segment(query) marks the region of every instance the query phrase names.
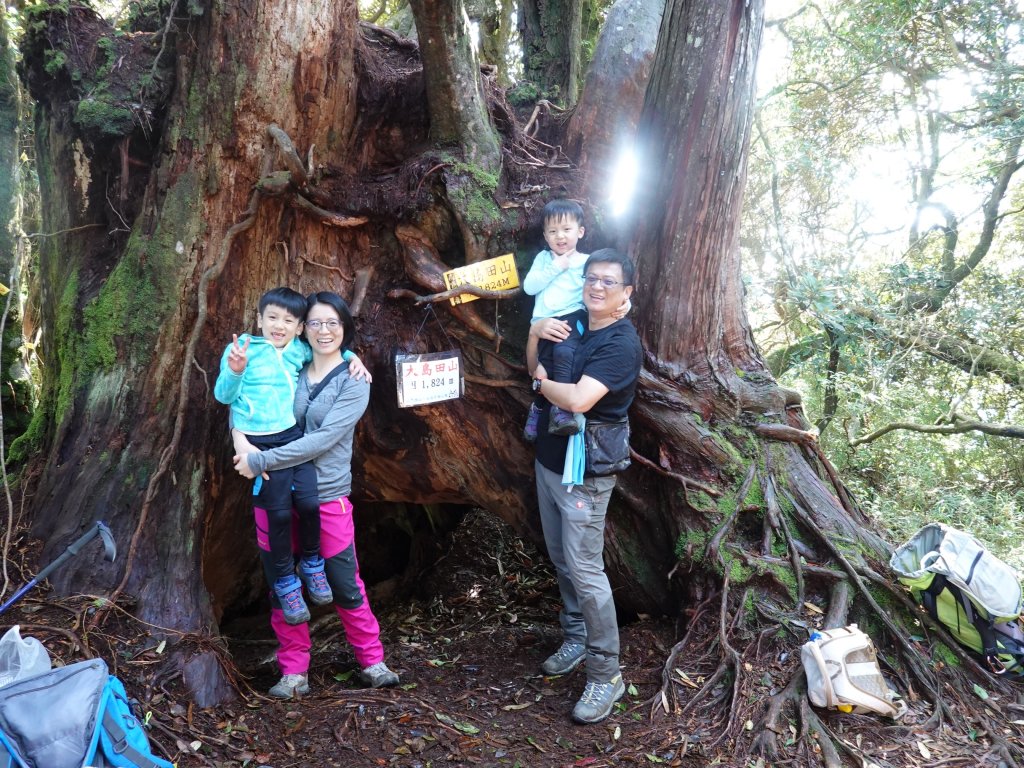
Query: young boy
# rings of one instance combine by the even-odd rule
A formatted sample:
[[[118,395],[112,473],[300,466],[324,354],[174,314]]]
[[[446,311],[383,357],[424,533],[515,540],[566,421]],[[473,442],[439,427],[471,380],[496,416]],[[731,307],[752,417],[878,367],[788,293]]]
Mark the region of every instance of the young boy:
[[[230,405],[232,427],[245,435],[251,444],[260,449],[278,448],[303,436],[303,431],[293,416],[293,401],[300,370],[313,357],[310,348],[300,336],[307,309],[306,298],[290,288],[280,287],[266,292],[259,301],[258,327],[263,335],[235,337],[224,351],[214,393],[219,402]],[[285,621],[292,625],[306,622],[311,618],[301,591],[304,583],[311,601],[317,605],[330,603],[333,598],[320,553],[320,508],[315,467],[311,461],[293,467],[271,471],[268,479],[256,478],[253,490],[255,504],[268,512],[268,535],[275,572],[272,587],[282,604]],[[292,547],[292,507],[297,511],[300,556],[297,578]]]
[[[543,234],[549,249],[538,253],[522,285],[525,293],[536,297],[531,323],[543,318],[554,317],[561,318],[583,308],[584,275],[582,269],[588,257],[576,251],[577,243],[585,234],[583,209],[577,202],[557,198],[549,202],[543,209]],[[539,341],[538,356],[544,362],[550,357],[551,364],[548,374],[555,382],[571,383],[573,359],[581,338],[577,328],[572,328],[569,337],[558,343],[546,340]],[[549,420],[549,433],[559,435],[573,435],[579,430],[572,413],[552,405]],[[543,401],[539,395],[531,406],[527,422],[524,428],[524,438],[531,443],[536,440],[539,416]]]

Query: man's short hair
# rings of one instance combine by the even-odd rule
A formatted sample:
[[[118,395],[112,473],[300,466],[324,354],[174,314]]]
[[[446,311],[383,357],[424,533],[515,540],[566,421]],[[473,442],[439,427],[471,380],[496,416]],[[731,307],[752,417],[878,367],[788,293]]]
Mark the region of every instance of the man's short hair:
[[[267,307],[273,305],[281,308],[300,320],[304,320],[307,310],[307,299],[296,291],[287,287],[278,287],[268,291],[262,295],[259,301],[259,312],[261,316]]]
[[[545,224],[551,220],[557,221],[563,218],[567,218],[574,219],[578,225],[583,226],[584,222],[584,212],[582,206],[575,201],[564,199],[556,199],[548,202],[545,206],[542,212],[542,223]]]
[[[592,253],[584,264],[583,271],[585,276],[591,265],[597,263],[612,263],[620,265],[622,272],[624,285],[629,286],[633,285],[635,276],[635,267],[631,259],[617,250],[612,248],[603,248]]]

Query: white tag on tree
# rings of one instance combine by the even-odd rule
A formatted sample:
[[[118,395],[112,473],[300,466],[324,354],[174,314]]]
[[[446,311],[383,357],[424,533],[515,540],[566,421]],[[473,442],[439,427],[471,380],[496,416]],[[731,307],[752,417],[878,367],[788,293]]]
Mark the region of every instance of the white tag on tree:
[[[455,350],[423,354],[396,354],[395,361],[398,399],[399,407],[404,408],[459,398],[462,394],[464,387],[463,383],[460,351]]]

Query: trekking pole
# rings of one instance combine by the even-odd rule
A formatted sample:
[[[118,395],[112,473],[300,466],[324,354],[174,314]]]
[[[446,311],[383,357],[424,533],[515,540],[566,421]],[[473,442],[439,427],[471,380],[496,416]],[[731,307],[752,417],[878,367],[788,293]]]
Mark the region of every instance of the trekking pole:
[[[113,536],[108,526],[98,520],[92,528],[68,546],[63,553],[41,571],[30,581],[13,594],[11,598],[0,606],[1,615],[25,594],[68,560],[78,554],[85,545],[98,536],[103,540],[105,559],[113,563],[116,557],[116,547]]]

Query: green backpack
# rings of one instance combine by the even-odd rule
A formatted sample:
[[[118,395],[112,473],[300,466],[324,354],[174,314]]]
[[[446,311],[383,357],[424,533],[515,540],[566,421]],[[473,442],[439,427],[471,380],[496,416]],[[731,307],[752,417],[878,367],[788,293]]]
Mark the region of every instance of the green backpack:
[[[1024,625],[1021,618],[1023,594],[1019,577],[1013,569],[990,552],[973,536],[941,523],[932,523],[919,530],[911,539],[896,550],[890,560],[890,566],[932,617],[942,623],[961,644],[984,657],[994,673],[1024,676]]]

